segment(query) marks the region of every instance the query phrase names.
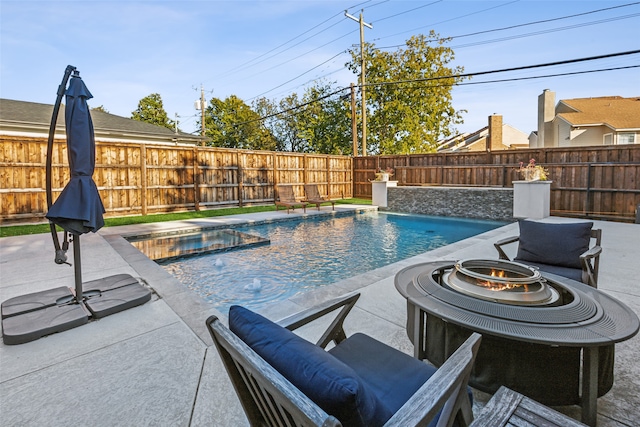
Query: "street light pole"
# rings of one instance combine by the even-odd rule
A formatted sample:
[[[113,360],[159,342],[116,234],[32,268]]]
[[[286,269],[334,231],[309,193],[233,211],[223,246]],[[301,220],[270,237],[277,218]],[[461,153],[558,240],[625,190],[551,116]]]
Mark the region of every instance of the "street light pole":
[[[361,104],[362,112],[362,148],[363,156],[367,156],[367,137],[366,114],[366,100],[365,77],[364,35],[364,27],[373,28],[372,24],[365,23],[364,21],[362,12],[360,13],[359,18],[357,18],[345,11],[345,16],[359,23],[360,27],[360,40],[361,62],[361,96],[362,106]]]

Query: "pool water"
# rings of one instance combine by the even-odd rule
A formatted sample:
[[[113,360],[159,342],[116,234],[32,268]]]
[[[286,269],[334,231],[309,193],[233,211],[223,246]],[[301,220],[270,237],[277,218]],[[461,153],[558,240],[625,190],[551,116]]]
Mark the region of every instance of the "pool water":
[[[342,280],[502,226],[504,222],[482,220],[398,214],[369,211],[347,216],[298,220],[235,228],[235,230],[269,239],[271,244],[229,252],[217,253],[180,259],[162,263],[163,267],[183,284],[225,312],[231,304],[240,304],[254,309],[270,302],[283,300],[306,291]]]

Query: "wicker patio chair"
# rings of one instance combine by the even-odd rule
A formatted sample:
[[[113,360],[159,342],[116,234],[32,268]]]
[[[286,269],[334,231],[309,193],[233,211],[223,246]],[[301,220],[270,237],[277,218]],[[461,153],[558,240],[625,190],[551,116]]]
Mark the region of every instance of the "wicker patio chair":
[[[503,239],[494,244],[500,259],[510,260],[502,247],[512,243],[518,242],[518,251],[513,260],[539,268],[543,272],[555,274],[581,282],[597,288],[599,264],[599,257],[602,251],[601,244],[602,229],[593,229],[593,222],[550,223],[538,221],[523,220],[519,221],[520,235]],[[590,246],[593,239],[594,245]]]
[[[466,386],[482,336],[475,333],[438,369],[363,334],[358,333],[347,338],[343,328],[345,318],[357,301],[359,293],[327,302],[275,323],[243,307],[232,306],[229,313],[229,329],[215,316],[208,317],[206,323],[251,426],[342,426],[395,426],[424,425],[451,426],[455,419],[460,426],[468,426],[472,420],[470,389]],[[315,345],[292,332],[294,330],[339,309],[324,333]],[[327,352],[324,348],[332,341],[337,344]]]
[[[277,185],[277,198],[275,202],[276,210],[281,206],[286,207],[288,214],[290,209],[295,210],[295,206],[302,206],[304,212],[306,213],[306,207],[307,203],[302,201],[297,201],[293,190],[293,186],[289,185]]]
[[[320,195],[317,184],[305,184],[304,187],[306,197],[302,200],[312,205],[316,205],[317,209],[320,210],[321,203],[331,203],[332,210],[335,210],[335,202],[327,198]]]

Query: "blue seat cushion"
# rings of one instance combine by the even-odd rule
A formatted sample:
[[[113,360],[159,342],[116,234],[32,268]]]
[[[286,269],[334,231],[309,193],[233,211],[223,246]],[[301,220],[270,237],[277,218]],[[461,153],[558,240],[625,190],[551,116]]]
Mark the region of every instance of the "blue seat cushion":
[[[239,306],[232,306],[229,311],[229,326],[232,331],[276,370],[327,413],[337,418],[343,425],[354,426],[382,426],[392,415],[354,370],[323,349],[258,314]]]
[[[329,351],[334,356],[352,368],[385,406],[390,413],[396,413],[417,390],[436,372],[436,368],[384,344],[364,334],[356,333]],[[436,425],[439,415],[431,422],[430,426]],[[469,397],[472,402],[472,391],[468,388]]]
[[[559,266],[547,264],[541,264],[528,261],[527,260],[526,264],[537,268],[543,272],[551,273],[571,279],[582,283],[582,268],[578,269]]]
[[[525,220],[519,222],[520,231],[518,252],[514,260],[519,261],[553,265],[576,269],[582,269],[579,257],[589,249],[591,234],[593,222],[565,223],[549,223]]]

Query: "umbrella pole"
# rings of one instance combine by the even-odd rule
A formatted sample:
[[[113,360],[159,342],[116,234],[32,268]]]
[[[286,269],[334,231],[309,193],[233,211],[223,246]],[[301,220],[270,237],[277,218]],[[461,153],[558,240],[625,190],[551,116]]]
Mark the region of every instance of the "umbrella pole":
[[[80,238],[81,235],[73,234],[73,248],[74,262],[75,284],[75,288],[76,302],[80,304],[83,300],[82,273],[81,268]]]

